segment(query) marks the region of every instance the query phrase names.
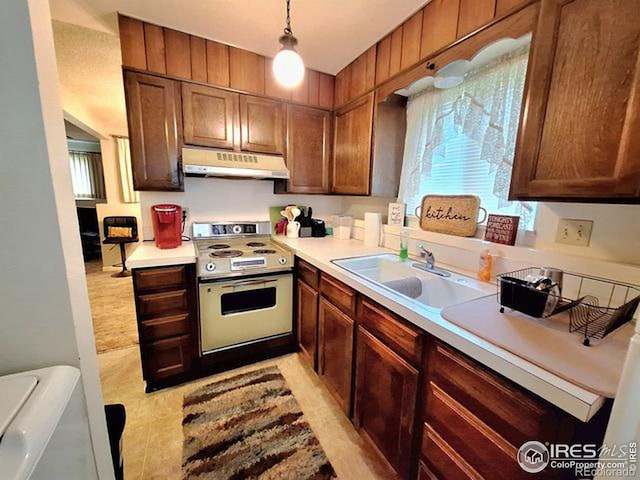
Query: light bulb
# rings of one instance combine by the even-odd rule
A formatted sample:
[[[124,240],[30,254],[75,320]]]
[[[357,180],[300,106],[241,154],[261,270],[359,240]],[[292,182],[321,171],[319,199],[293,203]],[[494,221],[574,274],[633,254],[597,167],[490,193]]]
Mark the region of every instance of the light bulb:
[[[275,77],[278,82],[285,87],[291,88],[296,86],[301,83],[304,77],[305,69],[302,59],[293,49],[283,48],[275,57],[273,61],[273,72]]]

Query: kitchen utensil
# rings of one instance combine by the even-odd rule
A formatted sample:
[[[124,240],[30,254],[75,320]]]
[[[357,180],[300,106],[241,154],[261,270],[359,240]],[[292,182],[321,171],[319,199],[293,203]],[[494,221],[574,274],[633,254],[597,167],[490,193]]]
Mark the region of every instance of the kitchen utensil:
[[[291,208],[292,220],[297,221],[299,221],[299,218],[301,214],[301,210],[297,207],[296,208],[295,206]]]
[[[560,269],[552,267],[541,267],[540,274],[551,279],[553,283],[557,284],[560,290],[562,290],[563,278],[563,271]]]

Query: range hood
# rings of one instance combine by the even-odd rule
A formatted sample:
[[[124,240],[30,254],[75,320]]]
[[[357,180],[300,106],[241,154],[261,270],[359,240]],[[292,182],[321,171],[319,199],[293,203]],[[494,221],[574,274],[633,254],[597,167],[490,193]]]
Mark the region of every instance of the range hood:
[[[188,147],[182,149],[183,172],[188,176],[239,178],[264,179],[288,179],[290,175],[282,156],[268,155],[249,153],[240,153],[223,150]]]

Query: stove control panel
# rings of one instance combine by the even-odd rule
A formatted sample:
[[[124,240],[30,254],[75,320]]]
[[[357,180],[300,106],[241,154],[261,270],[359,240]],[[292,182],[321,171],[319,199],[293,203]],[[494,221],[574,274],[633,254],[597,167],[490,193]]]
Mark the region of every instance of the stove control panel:
[[[231,270],[236,271],[257,268],[263,268],[267,266],[267,262],[266,258],[262,257],[251,257],[249,258],[243,258],[231,259]]]

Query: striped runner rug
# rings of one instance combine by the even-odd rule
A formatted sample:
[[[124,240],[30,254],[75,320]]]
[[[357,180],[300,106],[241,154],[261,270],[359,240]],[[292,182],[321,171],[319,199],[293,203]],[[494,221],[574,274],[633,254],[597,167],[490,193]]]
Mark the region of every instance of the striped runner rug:
[[[318,480],[336,478],[335,472],[313,432],[304,417],[297,402],[277,367],[273,366],[241,374],[209,384],[194,391],[184,397],[183,416],[183,478],[191,480],[207,479],[224,480],[257,479],[263,480],[280,479],[303,480],[309,479]]]

